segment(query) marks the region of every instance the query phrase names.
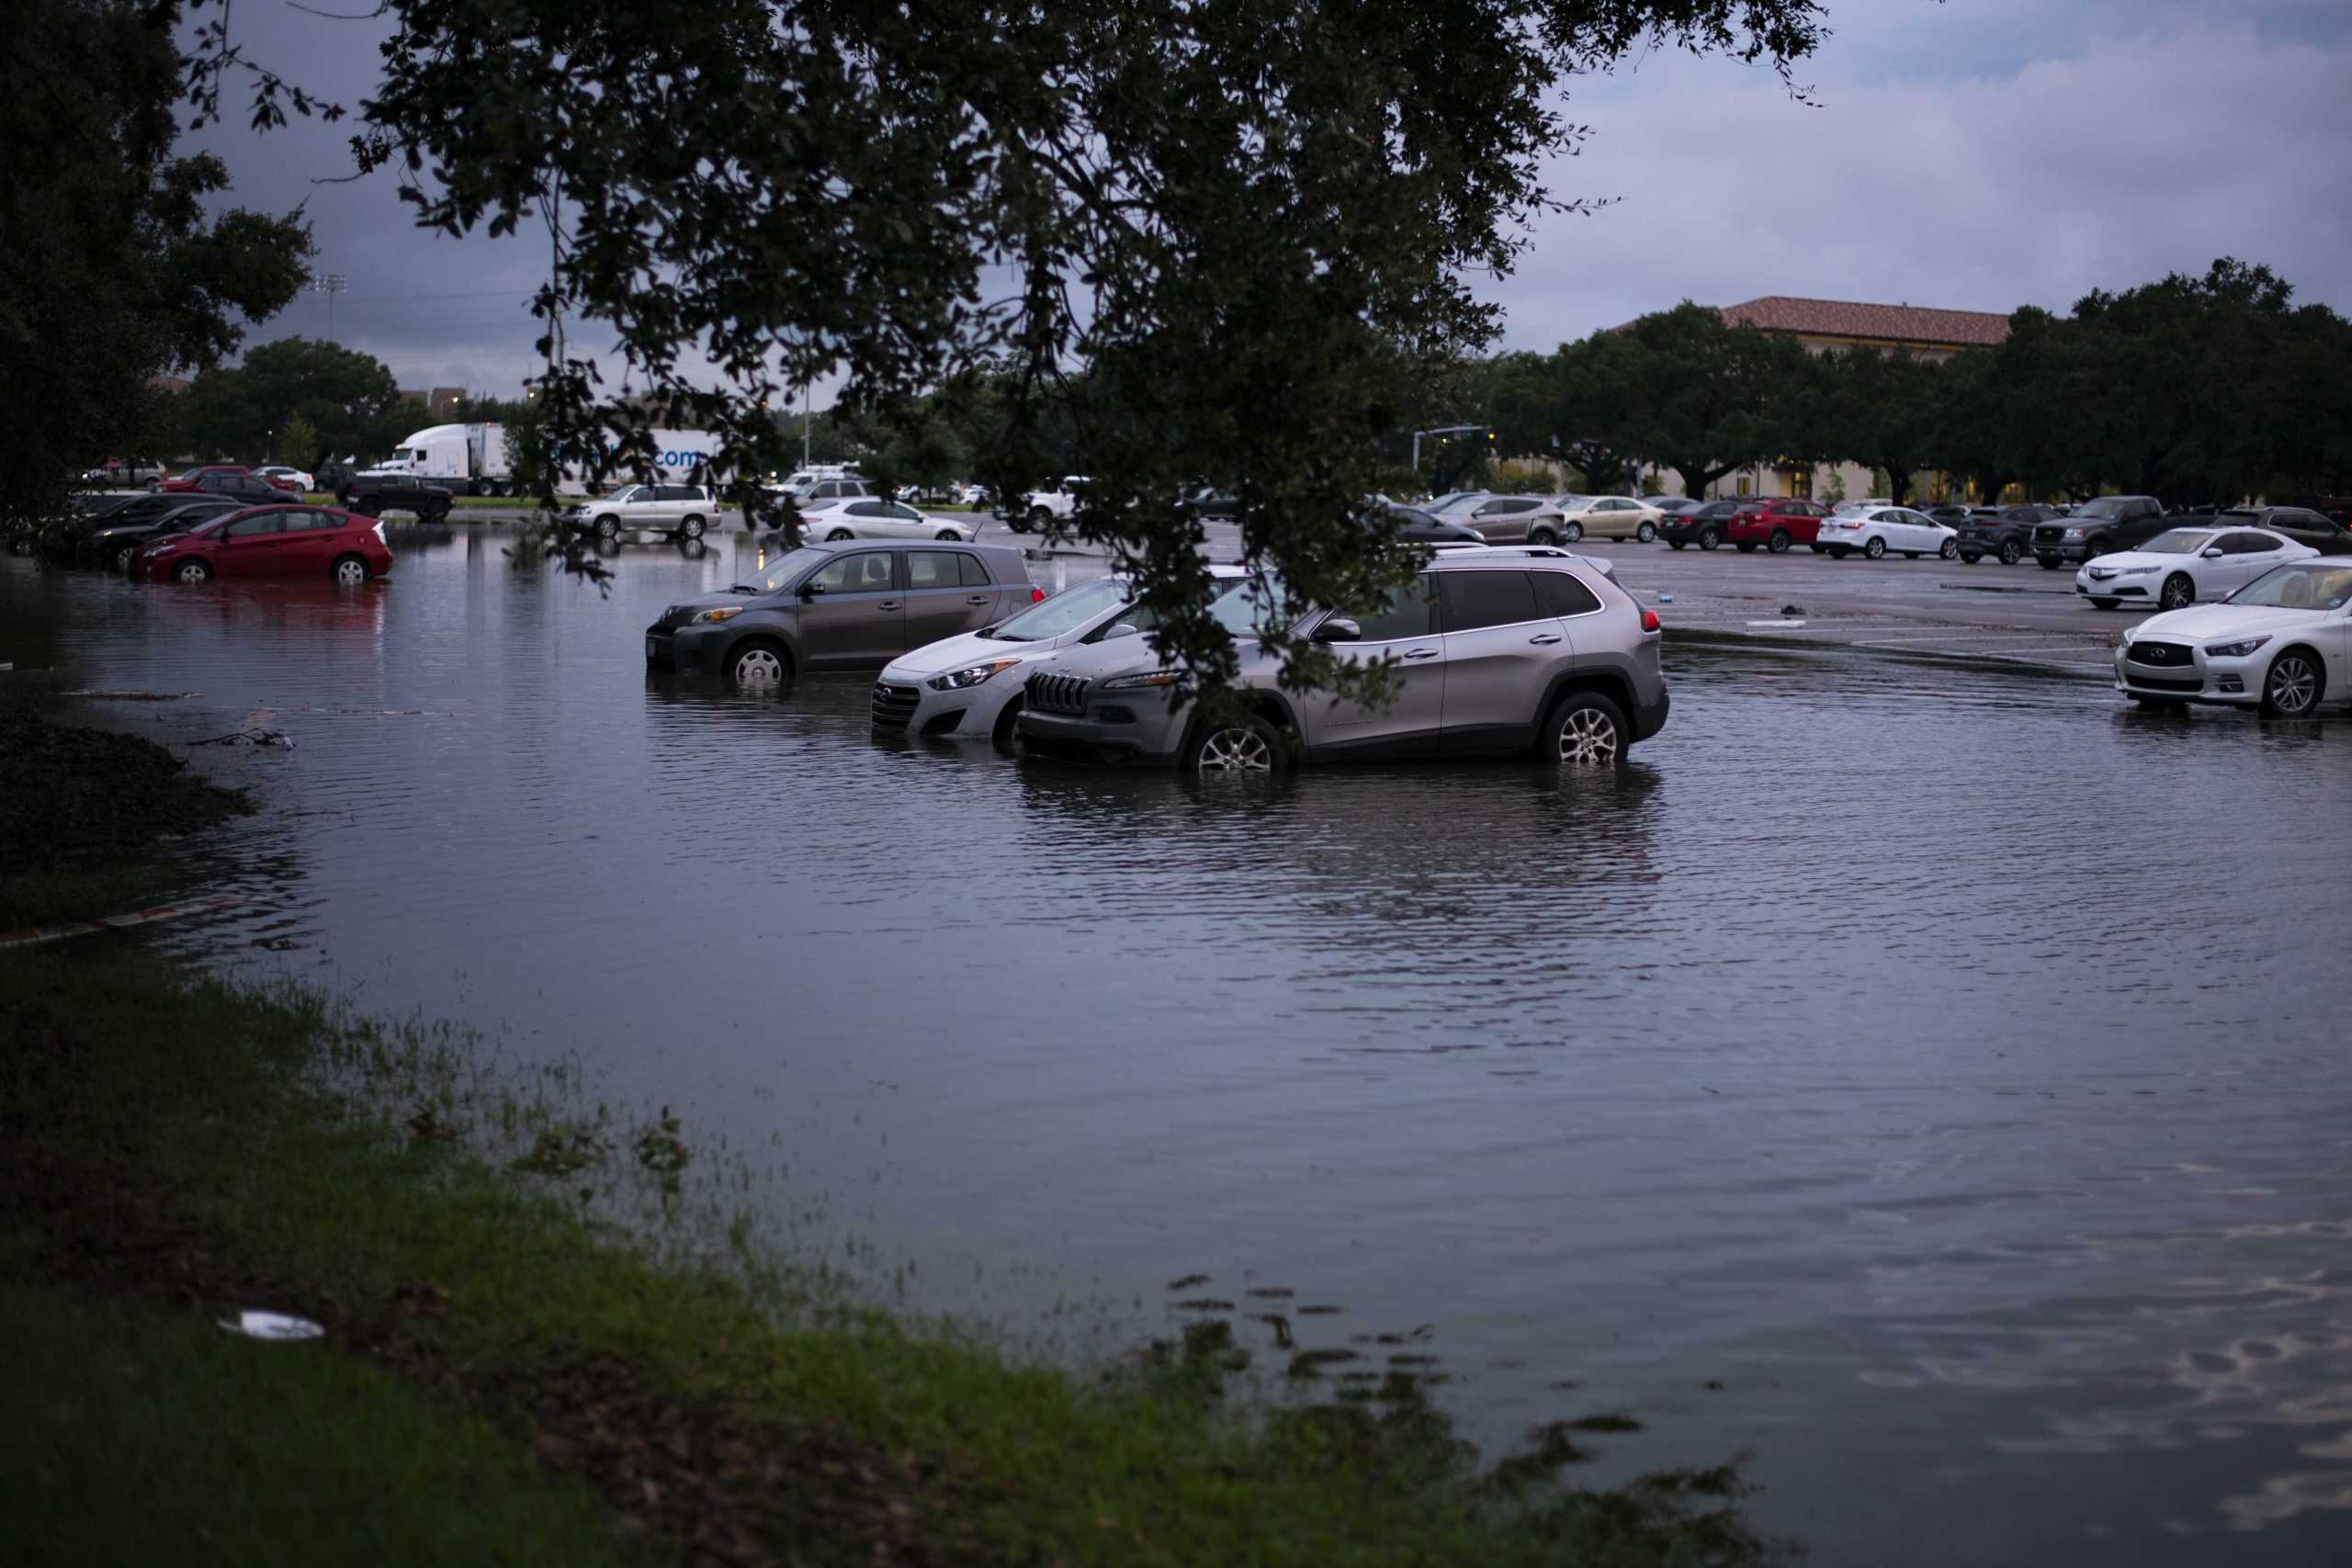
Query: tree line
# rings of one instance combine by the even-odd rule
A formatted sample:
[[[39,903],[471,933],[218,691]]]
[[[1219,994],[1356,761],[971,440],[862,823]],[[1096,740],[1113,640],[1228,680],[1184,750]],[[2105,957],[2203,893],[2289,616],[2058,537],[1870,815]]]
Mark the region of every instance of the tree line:
[[[1987,497],[2015,483],[2032,495],[2083,499],[2107,491],[2150,494],[2181,504],[2352,489],[2352,323],[2325,305],[2294,305],[2291,288],[2266,266],[2222,258],[2199,277],[2177,274],[2120,293],[2090,292],[2064,317],[2030,306],[2013,312],[2006,342],[1937,362],[1900,349],[1857,348],[1811,355],[1792,337],[1725,322],[1715,310],[1687,302],[1544,354],[1513,353],[1461,367],[1455,405],[1493,424],[1499,452],[1552,456],[1575,468],[1594,491],[1633,491],[1645,466],[1675,469],[1691,496],[1742,469],[1848,461],[1885,473],[1898,502],[1928,472],[1970,480]]]

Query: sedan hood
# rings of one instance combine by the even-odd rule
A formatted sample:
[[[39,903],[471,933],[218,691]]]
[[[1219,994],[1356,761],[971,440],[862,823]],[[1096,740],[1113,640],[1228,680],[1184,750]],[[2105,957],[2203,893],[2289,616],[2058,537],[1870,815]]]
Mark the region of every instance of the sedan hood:
[[[2127,633],[2126,643],[2145,638],[2178,639],[2190,641],[2234,639],[2267,633],[2282,635],[2305,629],[2331,616],[2332,611],[2232,604],[2225,603],[2195,606],[2153,615]]]
[[[2139,551],[2122,551],[2102,555],[2085,564],[2116,570],[2172,568],[2191,570],[2201,560],[2198,555],[2165,554]]]
[[[1033,660],[1052,655],[1057,644],[1044,640],[1018,641],[984,637],[977,634],[963,634],[926,645],[891,661],[888,670],[909,677],[923,677],[965,668],[993,660],[1012,658]]]

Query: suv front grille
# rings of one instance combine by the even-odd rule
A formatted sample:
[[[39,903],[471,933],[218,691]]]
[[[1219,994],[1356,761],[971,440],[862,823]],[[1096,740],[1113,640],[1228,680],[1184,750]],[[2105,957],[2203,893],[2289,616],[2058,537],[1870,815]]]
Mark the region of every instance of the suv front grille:
[[[2188,668],[2194,664],[2192,649],[2186,645],[2158,641],[2141,641],[2132,645],[2127,657],[2131,661],[2149,666]]]
[[[920,699],[920,691],[917,687],[877,682],[873,689],[871,701],[872,719],[876,727],[891,729],[904,729],[909,726]]]
[[[1039,671],[1030,676],[1024,686],[1024,703],[1033,711],[1077,716],[1083,716],[1085,696],[1089,683],[1083,677]]]

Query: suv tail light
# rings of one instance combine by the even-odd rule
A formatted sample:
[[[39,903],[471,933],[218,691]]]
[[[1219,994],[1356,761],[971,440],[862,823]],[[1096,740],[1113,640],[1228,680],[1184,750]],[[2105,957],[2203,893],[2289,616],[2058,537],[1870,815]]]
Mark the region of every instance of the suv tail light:
[[[1645,609],[1641,613],[1641,626],[1645,633],[1660,632],[1662,622],[1654,610]]]
[[[1031,604],[1042,603],[1047,596],[1042,588],[1033,584]]]

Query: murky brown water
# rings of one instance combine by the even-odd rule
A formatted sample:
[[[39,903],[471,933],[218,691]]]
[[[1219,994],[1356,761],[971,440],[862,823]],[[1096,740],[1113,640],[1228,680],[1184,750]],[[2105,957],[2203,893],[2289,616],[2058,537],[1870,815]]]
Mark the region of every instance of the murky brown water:
[[[695,561],[658,547],[625,552],[612,596],[510,566],[487,531],[393,529],[397,576],[358,595],[277,582],[182,592],[0,562],[0,681],[201,694],[170,705],[107,704],[107,719],[182,742],[264,719],[297,747],[221,759],[273,807],[220,845],[253,908],[168,940],[351,987],[373,1007],[472,1018],[527,1054],[576,1053],[615,1093],[676,1105],[691,1131],[789,1166],[788,1188],[885,1259],[915,1258],[929,1303],[1022,1322],[1063,1299],[1114,1303],[1114,1332],[1164,1330],[1171,1278],[1207,1274],[1189,1294],[1344,1309],[1290,1316],[1303,1348],[1430,1325],[1448,1401],[1477,1436],[1506,1441],[1537,1420],[1623,1407],[1647,1430],[1608,1440],[1611,1468],[1750,1458],[1756,1518],[1834,1563],[2340,1562],[2352,1555],[2352,724],[2309,731],[2124,713],[2098,687],[1850,660],[1676,651],[1674,722],[1620,781],[1572,781],[1518,766],[1322,773],[1242,795],[870,738],[864,678],[816,680],[766,701],[643,671],[637,632],[665,604],[736,578],[737,535]]]

